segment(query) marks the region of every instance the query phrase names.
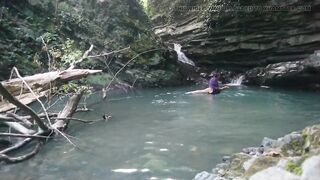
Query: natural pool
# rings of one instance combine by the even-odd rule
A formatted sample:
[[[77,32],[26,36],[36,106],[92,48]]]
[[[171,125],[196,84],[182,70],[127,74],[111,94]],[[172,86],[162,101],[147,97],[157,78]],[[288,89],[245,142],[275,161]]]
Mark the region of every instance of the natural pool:
[[[0,165],[0,179],[7,180],[86,180],[90,179],[123,180],[168,179],[191,179],[198,173],[204,170],[209,171],[221,160],[222,156],[241,151],[242,148],[250,146],[258,146],[264,136],[276,138],[295,130],[299,130],[306,126],[320,122],[320,95],[316,93],[299,91],[279,90],[247,87],[234,87],[217,96],[207,95],[184,95],[187,90],[195,89],[195,87],[162,89],[154,89],[138,91],[127,94],[112,95],[107,102],[101,102],[98,95],[92,96],[88,101],[94,112],[77,114],[77,117],[85,119],[98,119],[105,113],[111,113],[113,117],[108,123],[102,122],[90,125],[73,122],[69,127],[68,133],[79,139],[74,139],[80,149],[75,149],[62,138],[48,143],[36,157],[23,163],[14,165]]]

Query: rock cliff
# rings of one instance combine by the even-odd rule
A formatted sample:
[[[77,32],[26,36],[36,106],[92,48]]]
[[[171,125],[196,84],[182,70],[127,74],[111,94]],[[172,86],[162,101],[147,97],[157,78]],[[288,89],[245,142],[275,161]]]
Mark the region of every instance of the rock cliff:
[[[177,42],[182,44],[187,55],[200,67],[206,67],[228,69],[242,72],[257,67],[265,67],[270,64],[286,62],[299,62],[306,59],[320,48],[320,1],[316,0],[302,1],[303,0],[287,1],[268,0],[260,1],[227,0],[209,1],[205,0],[185,1],[181,0],[171,1],[161,1],[149,0],[148,12],[152,19],[155,33],[168,43]],[[171,7],[165,9],[164,6]]]

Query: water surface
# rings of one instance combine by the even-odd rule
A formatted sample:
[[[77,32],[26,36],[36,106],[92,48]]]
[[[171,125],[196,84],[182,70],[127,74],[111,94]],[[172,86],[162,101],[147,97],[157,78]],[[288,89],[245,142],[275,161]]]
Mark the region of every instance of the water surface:
[[[244,147],[259,145],[263,137],[267,136],[273,138],[279,137],[288,133],[319,122],[320,116],[320,94],[309,92],[264,89],[260,88],[234,87],[217,96],[207,95],[184,95],[183,92],[196,88],[189,88],[153,89],[133,92],[128,94],[114,95],[106,102],[101,102],[98,95],[92,96],[88,101],[93,112],[78,114],[77,117],[85,119],[98,119],[105,113],[110,113],[113,117],[108,123],[102,122],[90,125],[74,122],[69,125],[68,133],[76,138],[72,138],[79,147],[75,149],[63,139],[59,139],[49,142],[35,158],[20,164],[7,166],[1,165],[0,170],[0,179],[11,180],[41,179],[46,180],[84,180],[93,179],[128,180],[159,179],[191,179],[199,172],[204,170],[209,171],[221,160],[221,156],[240,151]]]

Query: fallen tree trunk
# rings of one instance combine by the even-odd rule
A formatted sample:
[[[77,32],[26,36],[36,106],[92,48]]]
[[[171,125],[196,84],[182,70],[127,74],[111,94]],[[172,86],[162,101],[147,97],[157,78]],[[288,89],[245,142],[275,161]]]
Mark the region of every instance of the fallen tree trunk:
[[[0,82],[0,93],[2,96],[2,101],[0,101],[0,112],[6,112],[1,114],[0,115],[0,123],[5,124],[11,129],[14,129],[12,134],[10,129],[9,132],[0,133],[0,137],[10,137],[9,141],[16,143],[3,149],[0,149],[0,162],[11,163],[17,163],[29,159],[38,153],[44,143],[56,135],[61,135],[68,140],[71,144],[75,145],[67,136],[63,131],[66,129],[72,116],[75,112],[83,94],[83,92],[73,95],[69,100],[61,112],[57,114],[48,114],[47,109],[39,98],[51,93],[52,88],[59,86],[73,80],[80,79],[89,75],[96,74],[102,72],[101,70],[77,69],[73,69],[74,66],[66,70],[51,72],[33,75],[34,76],[21,77],[17,69],[13,68],[18,78]],[[22,151],[24,147],[34,141],[37,143],[31,146],[35,146],[32,151],[16,157],[11,156],[12,153],[16,151]],[[36,101],[41,105],[44,114],[38,114],[26,105]],[[18,108],[25,113],[23,116],[7,112],[13,108]]]
[[[59,113],[57,117],[57,121],[52,125],[53,129],[64,130],[66,129],[67,125],[68,125],[70,120],[66,118],[71,117],[76,112],[77,108],[78,105],[81,99],[83,94],[81,93],[79,94],[77,94],[73,95],[67,103],[64,109]]]
[[[3,87],[2,83],[0,83],[0,92],[6,100],[7,100],[11,103],[15,105],[19,108],[24,111],[32,117],[34,121],[36,121],[37,124],[41,130],[46,131],[48,131],[49,128],[48,127],[34,111],[30,108],[24,104],[22,103],[7,91],[7,89]]]
[[[35,74],[37,75],[23,77],[23,79],[17,78],[2,82],[3,87],[9,91],[11,95],[16,96],[19,101],[24,104],[29,104],[35,101],[36,99],[28,89],[23,85],[23,80],[29,85],[39,98],[45,96],[50,88],[63,84],[69,81],[83,78],[89,75],[100,73],[103,71],[101,70],[79,69],[69,69],[69,70],[49,72],[40,74]],[[8,102],[2,101],[0,104],[0,112],[5,112],[16,107]]]
[[[28,116],[22,116],[14,115],[10,113],[5,115],[0,115],[4,121],[4,123],[13,128],[21,134],[13,133],[0,133],[0,137],[25,138],[25,139],[16,143],[10,147],[0,151],[0,162],[11,163],[18,163],[28,159],[32,157],[38,153],[45,142],[45,140],[48,140],[52,137],[60,134],[67,139],[70,143],[74,145],[67,137],[63,132],[67,127],[69,123],[70,119],[67,118],[70,117],[76,112],[79,103],[83,94],[84,93],[74,94],[69,100],[62,111],[56,116],[51,114],[50,117],[55,117],[49,121],[54,121],[53,125],[48,124],[47,126],[44,122],[40,117],[40,115],[43,116],[43,114],[38,115],[38,114],[33,115],[32,112],[34,112],[33,110],[29,111],[25,109],[28,106],[20,108],[26,111],[31,114]],[[31,129],[24,127],[21,123],[26,123],[24,118],[28,118],[37,119],[41,121],[39,124],[36,120],[36,126],[40,127],[40,123],[48,128],[42,128],[36,133]],[[34,140],[37,142],[32,151],[25,154],[17,157],[13,157],[7,154],[15,151],[20,150]],[[4,89],[0,82],[0,93],[7,96],[5,88]],[[16,100],[18,102],[14,102],[19,107],[22,105]],[[11,121],[16,120],[22,122],[7,122],[7,120]],[[12,98],[9,94],[9,99]],[[4,96],[6,98],[8,97]]]

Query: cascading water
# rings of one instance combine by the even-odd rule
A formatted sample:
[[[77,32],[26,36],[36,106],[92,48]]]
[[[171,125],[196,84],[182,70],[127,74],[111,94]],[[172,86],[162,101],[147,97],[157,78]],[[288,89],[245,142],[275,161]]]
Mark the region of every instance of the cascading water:
[[[241,86],[242,82],[244,79],[245,78],[244,75],[240,75],[242,76],[238,76],[238,77],[233,79],[231,82],[232,83],[226,84],[229,86]]]
[[[179,44],[174,44],[174,49],[177,53],[178,57],[178,61],[179,61],[183,63],[188,64],[192,66],[195,66],[195,63],[187,57],[186,56],[181,50],[182,46]]]

